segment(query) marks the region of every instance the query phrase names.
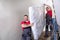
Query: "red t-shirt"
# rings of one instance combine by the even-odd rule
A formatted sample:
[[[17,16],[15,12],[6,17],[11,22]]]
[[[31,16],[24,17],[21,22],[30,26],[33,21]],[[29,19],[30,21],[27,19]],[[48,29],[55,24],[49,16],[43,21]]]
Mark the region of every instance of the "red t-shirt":
[[[51,18],[52,16],[52,10],[47,11],[47,14],[49,14]]]
[[[21,24],[25,24],[29,25],[30,23],[30,21],[22,21]],[[24,30],[24,27],[22,27],[22,30]]]

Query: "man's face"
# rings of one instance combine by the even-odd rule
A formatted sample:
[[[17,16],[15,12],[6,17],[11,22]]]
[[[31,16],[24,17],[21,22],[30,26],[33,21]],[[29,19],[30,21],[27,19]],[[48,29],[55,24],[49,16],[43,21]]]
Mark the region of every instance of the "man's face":
[[[51,9],[48,7],[46,7],[46,10],[49,11]]]
[[[26,16],[24,16],[24,21],[27,21],[28,19],[28,17]]]
[[[49,9],[47,6],[46,8],[47,12]]]

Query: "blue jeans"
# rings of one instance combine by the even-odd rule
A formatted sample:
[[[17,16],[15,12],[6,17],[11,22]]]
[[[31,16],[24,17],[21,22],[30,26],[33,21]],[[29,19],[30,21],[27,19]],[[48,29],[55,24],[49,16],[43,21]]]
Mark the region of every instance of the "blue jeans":
[[[22,40],[31,40],[31,28],[29,27],[30,28],[25,28],[22,35]]]
[[[50,28],[51,32],[53,31],[52,20],[52,16],[51,18],[49,14],[46,14],[46,26],[45,35],[48,36],[48,28],[50,24]]]

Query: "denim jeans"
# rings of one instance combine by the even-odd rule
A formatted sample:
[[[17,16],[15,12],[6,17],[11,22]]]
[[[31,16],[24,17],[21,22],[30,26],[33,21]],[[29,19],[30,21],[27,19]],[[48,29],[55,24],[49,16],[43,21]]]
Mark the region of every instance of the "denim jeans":
[[[30,27],[25,29],[24,30],[22,36],[22,40],[31,40],[31,28]]]

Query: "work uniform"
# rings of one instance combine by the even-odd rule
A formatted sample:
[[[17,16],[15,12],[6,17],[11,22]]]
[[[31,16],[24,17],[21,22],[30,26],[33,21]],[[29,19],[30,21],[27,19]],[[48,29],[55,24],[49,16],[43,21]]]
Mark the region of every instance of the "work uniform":
[[[23,32],[22,35],[22,40],[31,40],[31,27],[24,27],[26,28],[22,27]],[[24,24],[29,25],[30,23],[30,21],[22,21],[21,24]]]
[[[52,10],[48,10],[50,11],[47,11],[46,18],[46,30],[45,35],[48,36],[48,27],[50,24],[50,29],[52,33]]]

